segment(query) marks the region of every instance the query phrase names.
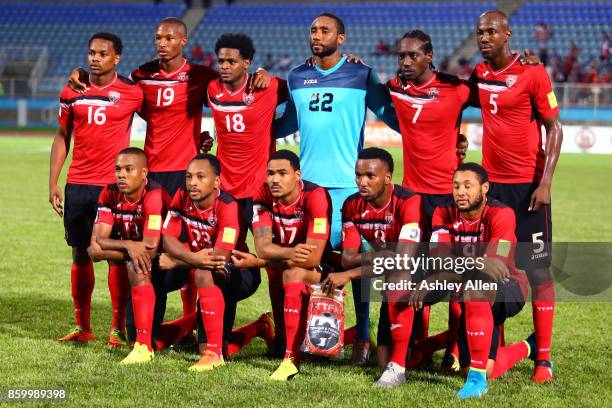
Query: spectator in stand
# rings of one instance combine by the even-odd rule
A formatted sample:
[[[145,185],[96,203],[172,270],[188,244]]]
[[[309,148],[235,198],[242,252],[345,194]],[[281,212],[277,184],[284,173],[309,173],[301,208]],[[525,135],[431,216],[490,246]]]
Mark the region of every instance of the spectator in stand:
[[[381,39],[380,38],[378,42],[376,45],[374,54],[380,56],[385,56],[390,54],[389,46]]]
[[[572,42],[568,51],[568,53],[563,64],[563,72],[566,81],[572,82],[576,82],[577,78],[575,78],[575,66],[578,61],[578,58],[580,51],[576,44]],[[574,75],[574,81],[571,80],[572,75]]]
[[[601,37],[602,41],[600,53],[600,61],[603,63],[608,64],[610,61],[610,51],[612,47],[611,46],[610,39],[607,33],[603,31]]]
[[[204,58],[204,52],[200,44],[196,44],[192,47],[191,52],[191,59],[194,64],[202,63]]]
[[[275,62],[274,61],[271,53],[268,53],[261,67],[268,71],[272,71],[275,66]]]
[[[209,52],[206,52],[204,55],[203,60],[203,64],[209,67],[214,67],[216,63],[216,56]]]
[[[280,60],[278,64],[278,69],[282,72],[284,73],[288,71],[292,66],[292,61],[290,57],[286,54],[280,59]]]

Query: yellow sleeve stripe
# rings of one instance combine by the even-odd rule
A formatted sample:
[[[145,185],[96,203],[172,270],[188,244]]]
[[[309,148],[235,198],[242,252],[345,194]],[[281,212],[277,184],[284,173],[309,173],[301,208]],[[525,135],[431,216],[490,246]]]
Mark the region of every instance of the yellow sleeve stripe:
[[[315,218],[314,221],[313,229],[313,233],[318,234],[326,234],[327,232],[327,219],[325,218]]]
[[[557,107],[558,105],[556,97],[553,90],[551,92],[547,94],[547,96],[551,110]]]
[[[161,228],[161,215],[149,215],[147,225],[147,229],[152,230],[160,230]]]
[[[237,233],[235,228],[227,227],[225,227],[223,232],[222,241],[223,243],[234,244],[236,237],[236,233]]]

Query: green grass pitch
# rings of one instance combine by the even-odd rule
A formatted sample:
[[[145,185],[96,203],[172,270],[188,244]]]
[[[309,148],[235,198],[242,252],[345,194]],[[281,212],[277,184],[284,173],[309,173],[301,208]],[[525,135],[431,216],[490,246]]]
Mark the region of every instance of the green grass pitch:
[[[106,281],[107,267],[103,262],[96,265],[96,286],[93,297],[92,320],[97,338],[93,343],[83,347],[62,345],[53,340],[70,331],[74,322],[70,292],[70,251],[64,242],[62,224],[47,202],[48,159],[51,140],[47,138],[6,138],[0,138],[0,184],[3,188],[0,204],[0,373],[0,390],[17,387],[49,388],[62,387],[68,391],[68,401],[60,406],[160,406],[353,406],[455,406],[459,403],[452,394],[462,386],[463,380],[429,371],[414,371],[407,374],[407,384],[395,390],[373,389],[372,384],[381,372],[376,368],[351,368],[343,362],[303,363],[302,374],[287,384],[272,383],[267,378],[280,361],[264,358],[265,345],[259,338],[229,362],[228,366],[208,374],[194,374],[186,370],[197,356],[170,351],[158,353],[152,364],[140,367],[122,367],[117,364],[127,353],[128,349],[112,352],[104,347],[112,314]],[[555,319],[553,350],[556,381],[550,385],[535,385],[530,382],[532,362],[520,362],[504,379],[491,381],[488,394],[480,400],[468,403],[474,406],[611,406],[611,306],[607,303],[558,303]],[[610,156],[567,154],[560,158],[553,189],[554,237],[556,241],[612,242],[610,177],[612,169]],[[251,321],[270,308],[265,278],[257,293],[238,306],[237,326]],[[505,333],[509,341],[521,340],[532,331],[530,304],[520,314],[508,322]],[[432,310],[431,333],[444,329],[447,307],[439,305]],[[181,314],[179,293],[169,295],[168,320]],[[401,153],[399,149],[391,149],[398,163],[395,180],[401,180]],[[347,324],[352,326],[354,319],[350,294],[347,298]],[[372,320],[376,323],[379,304],[372,304]],[[471,153],[470,160],[479,160],[478,153]]]

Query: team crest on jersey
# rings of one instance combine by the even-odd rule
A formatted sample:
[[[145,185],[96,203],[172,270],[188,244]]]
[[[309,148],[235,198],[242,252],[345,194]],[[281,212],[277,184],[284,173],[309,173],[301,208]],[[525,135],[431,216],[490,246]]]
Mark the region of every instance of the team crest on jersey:
[[[108,94],[108,96],[111,102],[114,104],[120,99],[120,93],[115,91],[110,91]]]
[[[186,81],[188,80],[188,76],[186,72],[180,72],[178,75],[178,80],[182,82]]]
[[[251,93],[245,94],[247,93],[243,93],[243,100],[246,105],[251,105],[254,101],[255,100],[255,96]]]
[[[433,99],[437,98],[439,94],[439,89],[435,87],[433,87],[428,89],[428,96],[432,98]]]
[[[215,215],[211,215],[208,220],[208,222],[211,226],[215,226],[217,223],[217,217]]]
[[[387,224],[391,225],[393,222],[393,215],[389,213],[385,215],[385,220]]]
[[[300,219],[303,218],[304,214],[303,209],[300,207],[296,207],[295,214],[296,217]]]
[[[505,81],[507,86],[510,87],[511,87],[516,83],[517,79],[517,75],[511,74],[509,75],[507,75]]]

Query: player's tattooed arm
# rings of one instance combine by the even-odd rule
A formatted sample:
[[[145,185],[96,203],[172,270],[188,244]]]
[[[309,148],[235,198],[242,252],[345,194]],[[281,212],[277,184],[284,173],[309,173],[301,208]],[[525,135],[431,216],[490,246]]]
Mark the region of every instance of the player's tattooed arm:
[[[72,71],[68,81],[68,86],[75,91],[81,93],[85,93],[88,89],[90,84],[89,81],[89,73],[82,68],[76,68]]]
[[[268,261],[285,261],[289,260],[294,256],[294,252],[293,248],[282,247],[272,242],[272,228],[268,226],[255,227],[253,232],[255,247],[258,256]]]
[[[549,118],[542,119],[546,132],[545,160],[542,178],[539,185],[533,193],[530,200],[529,211],[537,211],[544,205],[550,204],[551,200],[551,187],[554,173],[558,159],[560,154],[563,137],[562,125],[558,114]]]
[[[71,138],[71,130],[61,125],[58,128],[51,147],[50,164],[49,189],[49,200],[55,212],[61,217],[63,216],[63,205],[64,203],[63,194],[58,184],[58,180],[63,166],[65,162],[70,146]]]
[[[225,257],[221,255],[214,255],[212,248],[203,249],[197,252],[193,252],[189,250],[175,237],[168,235],[163,235],[163,246],[164,248],[170,256],[179,260],[194,268],[213,270],[225,266]]]
[[[298,244],[293,247],[293,255],[287,262],[287,267],[299,267],[307,269],[313,268],[320,265],[322,256],[324,251],[327,240],[319,239],[307,238],[306,243],[302,243]]]

